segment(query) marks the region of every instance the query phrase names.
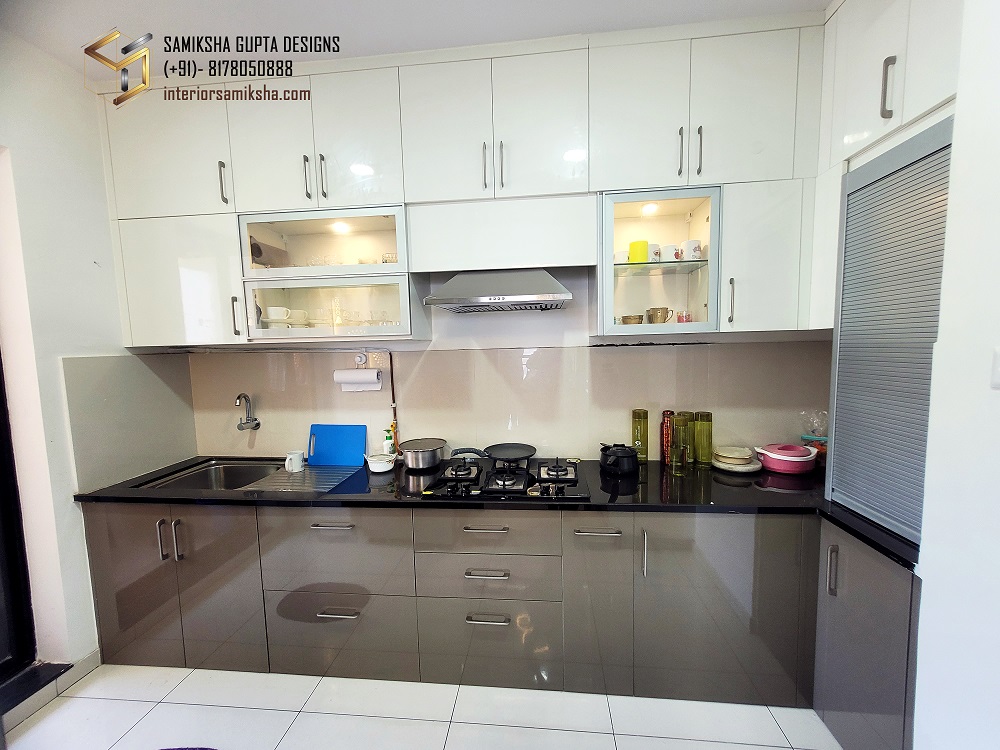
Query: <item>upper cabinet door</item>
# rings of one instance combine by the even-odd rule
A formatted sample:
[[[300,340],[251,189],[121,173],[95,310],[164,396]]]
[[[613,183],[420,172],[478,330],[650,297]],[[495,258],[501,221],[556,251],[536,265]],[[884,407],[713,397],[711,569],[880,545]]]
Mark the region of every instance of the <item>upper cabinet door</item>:
[[[311,103],[305,93],[309,91],[309,78],[304,77],[226,84],[226,89],[259,92],[265,89],[277,96],[277,100],[228,101],[228,114],[237,210],[241,212],[300,209],[317,206],[319,192],[315,164]]]
[[[117,109],[109,100],[106,104],[118,217],[125,218],[230,212],[235,211],[226,106],[224,100],[164,100],[165,91],[152,90]],[[224,87],[218,85],[168,90],[183,95],[215,95]]]
[[[590,49],[590,189],[595,191],[686,185],[688,178],[686,144],[689,138],[690,54],[691,44],[689,40],[597,48]]]
[[[401,67],[399,73],[405,197],[408,203],[493,197],[493,142],[491,80],[491,60],[472,60],[468,61]]]
[[[799,31],[790,29],[693,40],[691,55],[690,157],[689,184],[710,184],[791,178],[793,174]]]
[[[903,98],[909,0],[847,0],[838,11],[834,93],[833,127],[831,147],[833,162],[846,160],[903,123]]]
[[[311,80],[313,128],[319,181],[319,206],[344,207],[383,204],[398,204],[403,202],[403,182],[398,75],[396,67],[313,76]]]
[[[495,172],[495,196],[500,197],[582,192],[588,191],[588,63],[586,50],[566,51],[493,59],[492,66],[493,109]]]
[[[903,120],[909,121],[928,111],[955,94],[957,89],[959,54],[963,9],[963,0],[910,0],[905,77],[906,85],[903,101]]]

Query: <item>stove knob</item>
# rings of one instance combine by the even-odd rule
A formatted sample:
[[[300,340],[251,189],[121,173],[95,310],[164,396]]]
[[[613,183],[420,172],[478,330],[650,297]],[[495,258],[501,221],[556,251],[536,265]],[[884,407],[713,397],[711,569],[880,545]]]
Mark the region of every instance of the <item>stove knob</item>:
[[[461,495],[464,496],[469,496],[471,488],[468,484],[464,484],[461,489]]]
[[[448,495],[455,495],[457,490],[456,486],[453,484],[449,484],[446,490]]]
[[[540,487],[540,494],[544,496],[550,495],[550,486],[543,483]]]
[[[555,488],[555,494],[558,495],[565,495],[565,486],[563,485],[557,485]]]

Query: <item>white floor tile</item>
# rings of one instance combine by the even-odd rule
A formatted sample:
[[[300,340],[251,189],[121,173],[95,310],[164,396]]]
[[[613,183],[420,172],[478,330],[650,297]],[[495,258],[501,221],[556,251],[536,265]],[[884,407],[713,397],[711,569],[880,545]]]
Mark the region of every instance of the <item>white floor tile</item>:
[[[160,703],[151,711],[114,746],[114,750],[150,750],[160,748],[212,748],[216,750],[274,750],[296,716],[294,712],[269,710],[171,704]]]
[[[207,670],[195,670],[162,700],[167,703],[177,703],[297,711],[301,709],[319,682],[319,677],[293,675]]]
[[[714,703],[708,702],[610,696],[609,700],[615,734],[619,734],[753,744],[786,748],[790,747],[777,723],[765,706]]]
[[[447,721],[451,719],[459,686],[454,685],[324,677],[302,710],[308,712],[344,714],[396,718]]]
[[[45,706],[51,701],[57,697],[58,693],[56,683],[52,682],[45,686],[5,713],[2,718],[2,727],[4,731],[9,731],[20,724]]]
[[[724,743],[708,741],[615,735],[617,750],[774,750],[774,748],[766,746],[735,743]]]
[[[6,739],[10,750],[54,750],[58,748],[77,750],[107,750],[148,713],[157,704],[145,702],[58,697],[8,734]]]
[[[802,709],[782,707],[768,707],[792,746],[798,750],[842,750],[840,745],[823,722],[812,709]]]
[[[608,733],[612,732],[611,718],[606,695],[520,689],[481,687],[463,685],[459,690],[453,721],[459,722]]]
[[[300,713],[279,746],[277,750],[302,750],[306,748],[355,748],[379,750],[386,748],[404,748],[408,750],[442,750],[448,733],[448,723],[440,722],[361,716],[309,713]]]
[[[608,734],[604,734],[556,730],[455,723],[451,725],[445,750],[510,750],[514,747],[518,750],[615,750],[615,736]]]
[[[70,697],[105,698],[159,702],[186,677],[193,671],[185,668],[116,665],[102,665],[66,690],[63,695]]]

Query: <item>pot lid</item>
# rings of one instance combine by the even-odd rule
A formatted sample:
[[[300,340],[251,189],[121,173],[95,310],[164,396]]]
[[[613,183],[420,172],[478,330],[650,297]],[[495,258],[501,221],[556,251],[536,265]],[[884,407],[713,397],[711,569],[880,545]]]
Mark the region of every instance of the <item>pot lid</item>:
[[[440,438],[419,438],[405,441],[399,444],[399,448],[404,451],[427,450],[436,450],[445,447],[446,441]]]

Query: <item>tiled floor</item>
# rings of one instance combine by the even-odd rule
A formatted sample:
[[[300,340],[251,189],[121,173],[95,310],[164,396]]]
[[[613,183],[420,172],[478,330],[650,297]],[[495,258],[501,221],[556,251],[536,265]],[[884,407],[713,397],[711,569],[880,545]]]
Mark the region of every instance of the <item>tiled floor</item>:
[[[723,750],[762,750],[769,747],[802,750],[842,750],[812,710],[510,689],[180,669],[103,665],[8,733],[10,750],[159,750],[167,748],[212,748],[216,750],[307,750],[331,746],[399,750]]]

